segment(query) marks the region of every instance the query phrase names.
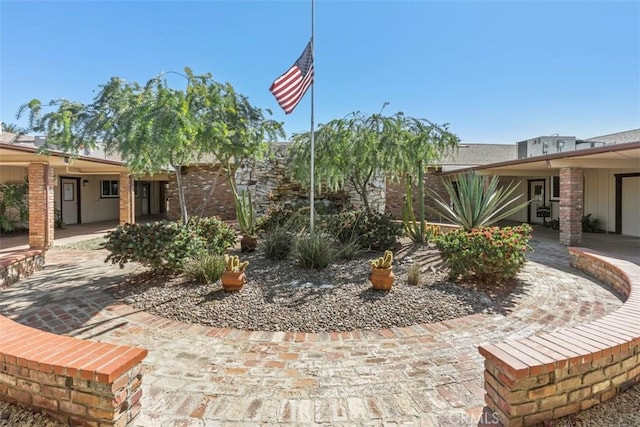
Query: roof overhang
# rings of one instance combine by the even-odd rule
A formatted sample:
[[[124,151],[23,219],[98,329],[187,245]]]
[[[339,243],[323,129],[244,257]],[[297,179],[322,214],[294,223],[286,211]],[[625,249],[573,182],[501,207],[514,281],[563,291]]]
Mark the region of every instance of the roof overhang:
[[[473,170],[481,174],[487,174],[507,176],[524,176],[547,175],[562,168],[569,167],[587,169],[640,169],[640,142],[631,142],[633,143],[614,144],[593,148],[577,150],[566,152],[490,164],[443,172],[439,175],[455,175]]]
[[[46,163],[54,167],[55,172],[59,175],[102,175],[111,174],[130,173],[130,171],[124,163],[119,161],[85,156],[74,157],[62,152],[53,151],[48,154],[39,154],[37,148],[30,146],[22,146],[15,144],[0,143],[0,164],[3,166],[10,166],[27,167],[32,163]],[[168,180],[169,173],[161,173],[152,175],[147,175],[137,178],[147,180]]]

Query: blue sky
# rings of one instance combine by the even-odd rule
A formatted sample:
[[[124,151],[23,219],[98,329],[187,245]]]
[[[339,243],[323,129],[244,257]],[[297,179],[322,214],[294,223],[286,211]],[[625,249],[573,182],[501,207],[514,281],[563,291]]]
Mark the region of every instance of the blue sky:
[[[401,112],[445,124],[465,142],[506,143],[556,133],[584,138],[640,127],[640,1],[330,1],[316,0],[315,115],[317,124],[357,111],[377,112],[388,101],[387,113]],[[61,98],[90,103],[98,87],[114,75],[142,83],[164,71],[181,71],[188,65],[197,74],[209,72],[219,81],[228,81],[257,107],[273,110],[273,118],[283,122],[288,134],[309,130],[310,92],[290,116],[283,113],[268,90],[271,82],[295,62],[310,37],[310,1],[49,1],[45,2],[0,0],[0,119],[9,123],[25,124],[14,119],[18,107],[35,97],[44,101]],[[172,86],[183,87],[185,80],[177,76],[168,79]]]

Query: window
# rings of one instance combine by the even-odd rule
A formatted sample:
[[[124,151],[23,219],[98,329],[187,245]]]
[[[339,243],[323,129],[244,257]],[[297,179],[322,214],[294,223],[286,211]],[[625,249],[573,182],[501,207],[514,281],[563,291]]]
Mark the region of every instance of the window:
[[[119,197],[119,182],[116,180],[105,180],[101,182],[101,198],[115,198]]]
[[[551,195],[550,199],[553,200],[559,200],[560,198],[560,177],[558,176],[552,176]]]

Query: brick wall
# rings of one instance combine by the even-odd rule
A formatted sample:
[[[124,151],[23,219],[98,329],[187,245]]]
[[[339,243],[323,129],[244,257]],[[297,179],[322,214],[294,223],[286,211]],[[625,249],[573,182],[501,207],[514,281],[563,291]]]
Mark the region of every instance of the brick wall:
[[[182,176],[185,193],[188,216],[219,216],[224,220],[236,220],[235,207],[232,193],[228,185],[224,170],[213,165],[188,166]],[[169,180],[168,193],[169,202],[168,219],[175,220],[181,218],[176,179],[173,173]],[[209,198],[212,185],[215,181],[214,193]]]
[[[44,266],[45,259],[44,250],[26,250],[14,252],[11,255],[0,258],[0,289],[8,286],[16,282],[25,277],[29,276],[35,272],[41,270]]]
[[[134,179],[128,173],[122,173],[119,177],[119,221],[120,225],[128,223],[132,224],[135,222],[134,195]]]
[[[64,336],[58,336],[21,325],[0,316],[0,400],[19,405],[48,415],[67,425],[77,425],[106,427],[110,426],[119,427],[128,426],[140,411],[141,385],[142,378],[140,361],[147,355],[146,350],[123,346],[86,341]]]
[[[31,163],[28,168],[29,192],[28,198],[29,204],[29,243],[31,248],[38,249],[47,249],[52,245],[54,237],[54,172],[52,167],[45,163]]]
[[[434,191],[446,200],[449,200],[443,182],[442,177],[432,173],[425,174],[425,215],[427,220],[432,221],[438,221],[442,220],[435,210],[436,205],[431,191]],[[405,183],[403,178],[399,181],[393,181],[387,178],[386,195],[386,213],[397,219],[402,219],[402,214],[403,200],[405,193]],[[413,203],[415,215],[418,216],[418,202],[419,198],[417,188],[413,189]]]
[[[559,206],[560,234],[559,238],[561,244],[569,246],[580,245],[582,238],[582,223],[584,195],[583,172],[581,169],[571,168],[561,168],[560,173],[560,208]]]
[[[622,307],[601,319],[549,334],[544,334],[498,344],[479,347],[485,359],[485,402],[505,427],[535,425],[578,412],[610,399],[619,393],[640,383],[640,332],[636,326],[640,318],[639,312],[634,308],[640,305],[640,295],[631,291],[640,285],[640,267],[632,263],[608,257],[579,248],[569,248],[571,265],[596,277],[628,297]]]

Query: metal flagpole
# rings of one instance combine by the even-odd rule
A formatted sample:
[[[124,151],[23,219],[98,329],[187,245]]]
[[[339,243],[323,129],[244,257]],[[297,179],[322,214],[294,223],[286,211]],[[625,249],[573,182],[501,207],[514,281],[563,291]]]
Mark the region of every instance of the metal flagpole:
[[[314,127],[314,99],[315,77],[315,43],[314,39],[315,33],[314,21],[315,7],[315,0],[311,0],[311,53],[312,57],[314,74],[313,81],[311,85],[311,116],[310,121],[311,125],[310,136],[310,149],[311,153],[310,170],[311,170],[310,183],[310,233],[314,234],[314,212],[315,170],[315,164],[314,160],[315,154]]]

